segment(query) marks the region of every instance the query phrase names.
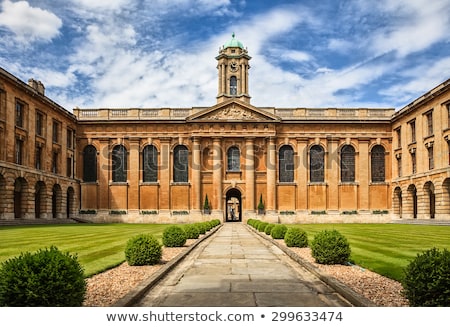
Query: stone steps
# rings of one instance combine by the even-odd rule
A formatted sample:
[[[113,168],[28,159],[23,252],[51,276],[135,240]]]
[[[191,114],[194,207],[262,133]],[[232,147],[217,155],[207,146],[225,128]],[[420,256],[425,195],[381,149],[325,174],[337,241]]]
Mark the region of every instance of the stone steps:
[[[394,220],[390,223],[401,224],[405,224],[424,225],[431,225],[446,226],[450,226],[450,220],[445,220],[427,219],[397,219],[399,220]]]

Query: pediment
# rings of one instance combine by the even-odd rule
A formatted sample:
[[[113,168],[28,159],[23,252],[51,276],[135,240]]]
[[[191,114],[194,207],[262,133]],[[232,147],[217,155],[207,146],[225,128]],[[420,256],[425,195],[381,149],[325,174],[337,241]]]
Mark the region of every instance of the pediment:
[[[210,108],[206,109],[187,118],[188,121],[242,121],[247,122],[251,121],[258,122],[275,122],[280,121],[280,118],[275,115],[242,102],[234,100],[222,103]]]

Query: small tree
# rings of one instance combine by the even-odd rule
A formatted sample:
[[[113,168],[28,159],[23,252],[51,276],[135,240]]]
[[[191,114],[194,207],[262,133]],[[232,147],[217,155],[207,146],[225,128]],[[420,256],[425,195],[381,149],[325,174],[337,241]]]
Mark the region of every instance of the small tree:
[[[203,210],[205,214],[211,214],[211,209],[208,198],[208,196],[206,193],[204,205],[203,208]]]
[[[258,214],[264,214],[264,209],[265,207],[262,199],[262,195],[261,193],[260,198],[258,206]]]

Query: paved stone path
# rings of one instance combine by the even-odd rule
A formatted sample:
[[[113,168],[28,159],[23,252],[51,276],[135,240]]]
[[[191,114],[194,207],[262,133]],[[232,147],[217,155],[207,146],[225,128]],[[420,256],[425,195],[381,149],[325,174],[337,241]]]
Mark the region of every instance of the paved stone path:
[[[276,246],[249,230],[247,226],[241,223],[226,223],[213,235],[198,245],[189,255],[155,286],[134,306],[161,307],[251,307],[258,306],[271,307],[323,307],[332,306],[336,307],[351,306],[351,304],[327,285],[292,259]]]

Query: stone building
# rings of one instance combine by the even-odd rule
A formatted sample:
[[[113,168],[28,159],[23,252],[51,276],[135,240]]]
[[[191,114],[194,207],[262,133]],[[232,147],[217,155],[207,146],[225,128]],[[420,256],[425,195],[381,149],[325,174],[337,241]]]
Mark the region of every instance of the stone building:
[[[401,218],[450,219],[449,172],[449,128],[450,79],[398,112],[391,108],[281,108],[252,106],[249,91],[249,71],[251,58],[242,44],[234,36],[221,48],[217,57],[218,83],[217,103],[210,107],[170,108],[75,108],[72,114],[45,97],[40,82],[31,81],[29,86],[1,70],[0,89],[0,133],[2,142],[0,150],[0,219],[29,218],[60,218],[76,215],[98,222],[186,222],[217,218],[223,221],[245,221],[251,217],[274,222],[385,222]],[[44,152],[41,166],[36,165],[39,149]],[[411,138],[412,122],[416,122],[414,143]],[[38,132],[37,125],[45,125],[44,131]],[[26,127],[17,125],[21,118]],[[410,165],[414,153],[415,167]],[[431,112],[431,134],[428,118]]]

